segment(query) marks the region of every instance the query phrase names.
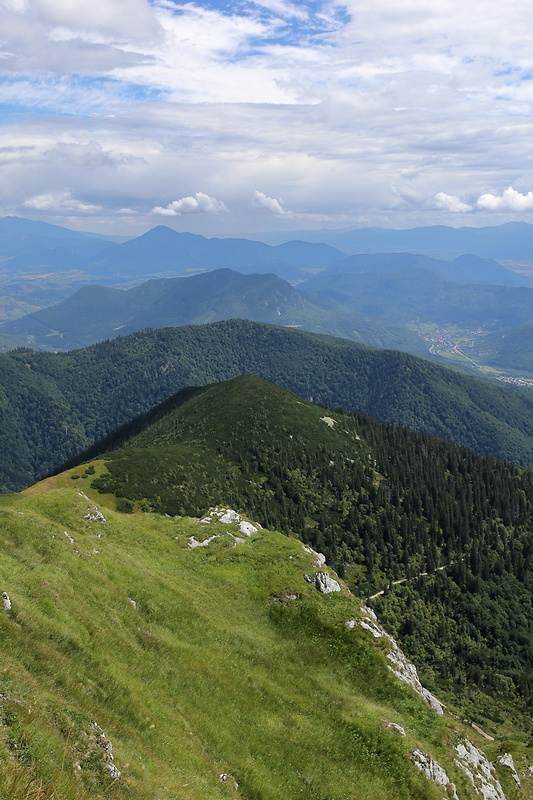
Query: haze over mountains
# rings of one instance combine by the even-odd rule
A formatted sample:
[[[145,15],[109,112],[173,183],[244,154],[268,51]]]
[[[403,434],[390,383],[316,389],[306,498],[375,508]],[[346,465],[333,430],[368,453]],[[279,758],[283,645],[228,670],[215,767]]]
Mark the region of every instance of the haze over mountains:
[[[497,226],[451,228],[453,227],[438,225],[419,227],[407,229],[367,228],[340,232],[328,230],[310,231],[293,231],[287,234],[291,238],[299,238],[311,242],[325,242],[342,250],[359,253],[399,252],[407,251],[426,254],[435,258],[453,259],[461,254],[475,254],[481,257],[506,261],[521,261],[531,264],[533,257],[533,225],[525,222],[510,222]],[[264,239],[270,241],[283,241],[281,234],[272,234]]]

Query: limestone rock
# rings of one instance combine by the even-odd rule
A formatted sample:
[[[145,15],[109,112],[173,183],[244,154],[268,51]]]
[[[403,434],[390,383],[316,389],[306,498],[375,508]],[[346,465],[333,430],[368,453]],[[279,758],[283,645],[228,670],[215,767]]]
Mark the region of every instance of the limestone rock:
[[[195,548],[208,546],[214,539],[221,538],[217,535],[214,535],[202,541],[196,540],[194,536],[189,537],[189,549],[195,549]]]
[[[329,573],[325,572],[320,572],[315,575],[306,575],[304,576],[306,580],[314,585],[321,592],[325,594],[341,591],[341,587],[338,582],[330,577]]]
[[[239,522],[241,519],[240,515],[232,509],[228,509],[222,512],[224,513],[219,514],[219,521],[224,524],[230,524],[235,522]]]
[[[7,592],[3,591],[5,592],[2,592],[3,606],[4,611],[8,611],[11,610],[11,601],[9,596]]]
[[[315,560],[315,566],[320,567],[324,566],[326,562],[326,558],[325,555],[314,550],[310,547],[304,545],[304,550],[308,553],[314,556]]]
[[[114,757],[112,751],[112,743],[104,734],[99,725],[95,722],[93,722],[93,727],[96,732],[96,744],[103,750],[103,766],[109,773],[113,781],[119,779],[121,774],[120,772],[114,763]]]
[[[390,662],[389,669],[400,679],[406,683],[420,695],[437,714],[444,715],[443,705],[420,683],[415,665],[409,661],[394,639],[378,622],[375,613],[366,606],[361,606],[362,618],[356,622],[363,628],[368,631],[376,638],[385,638],[389,645],[389,651],[387,657]],[[352,627],[351,620],[346,623],[347,627]]]
[[[416,748],[411,754],[412,761],[424,774],[428,780],[432,780],[441,786],[450,788],[454,800],[458,800],[455,785],[451,782],[444,769],[433,759]]]
[[[493,767],[484,754],[479,750],[467,739],[457,745],[455,749],[457,754],[455,761],[456,765],[465,772],[477,792],[486,800],[506,800],[502,787],[497,778]]]
[[[226,773],[222,773],[219,777],[221,782],[227,782],[233,785],[234,789],[237,790],[238,788],[238,784],[234,777],[231,775]]]
[[[406,733],[404,728],[398,724],[390,721],[386,727],[398,733],[403,737],[405,737]]]
[[[251,523],[244,520],[241,520],[239,524],[239,532],[244,536],[249,537],[258,532],[258,528],[251,524]]]
[[[513,778],[518,788],[521,788],[521,782],[516,770],[514,763],[513,757],[511,753],[505,753],[500,756],[496,759],[498,763],[510,769]]]
[[[86,519],[90,521],[94,521],[99,523],[103,523],[107,522],[106,518],[100,510],[95,506],[94,507],[93,512],[89,511],[84,515],[84,519]]]

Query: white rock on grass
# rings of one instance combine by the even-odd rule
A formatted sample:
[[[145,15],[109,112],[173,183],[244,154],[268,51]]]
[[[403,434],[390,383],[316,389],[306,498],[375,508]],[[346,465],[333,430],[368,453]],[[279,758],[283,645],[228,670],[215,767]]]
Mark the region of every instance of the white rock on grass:
[[[249,537],[253,535],[258,532],[257,527],[250,523],[242,519],[239,524],[239,532],[244,536]]]
[[[325,555],[316,551],[308,546],[304,545],[304,550],[315,558],[315,564],[317,567],[321,567],[325,565],[326,561]]]
[[[2,592],[3,606],[3,611],[7,611],[11,610],[11,601],[9,596],[7,592],[3,591],[5,592]]]
[[[226,524],[231,524],[235,522],[239,522],[241,519],[240,515],[235,511],[231,509],[226,509],[219,517],[219,522]]]
[[[219,535],[214,535],[202,541],[196,540],[194,536],[189,536],[189,549],[194,549],[200,547],[205,547],[209,545],[214,539],[220,538]]]
[[[329,573],[325,572],[320,572],[315,575],[306,575],[304,576],[307,581],[312,584],[322,593],[327,594],[333,592],[341,592],[341,585],[335,580],[330,577]]]
[[[413,763],[423,772],[427,779],[435,782],[439,785],[445,787],[449,787],[451,794],[454,800],[458,800],[455,785],[451,782],[444,769],[433,759],[418,749],[412,751],[411,756]]]
[[[95,505],[93,511],[94,512],[89,511],[84,515],[84,519],[101,523],[106,523],[107,521],[105,517],[99,509]]]
[[[369,632],[376,638],[385,638],[389,645],[389,650],[387,657],[390,662],[389,669],[400,679],[406,683],[424,699],[437,714],[444,715],[443,706],[420,682],[415,665],[409,661],[394,639],[378,622],[375,613],[365,605],[360,607],[364,618],[356,621],[350,619],[345,625],[350,628],[355,627],[356,623],[365,630]]]
[[[477,792],[486,800],[506,800],[503,790],[496,776],[493,766],[487,759],[485,755],[468,740],[465,740],[457,745],[455,749],[457,754],[455,761],[456,765],[465,772]]]
[[[505,753],[500,756],[496,759],[497,763],[498,763],[510,769],[513,778],[518,788],[521,788],[521,782],[516,770],[514,763],[513,757],[511,753]]]
[[[405,737],[406,733],[404,728],[398,724],[390,721],[386,727],[398,733],[403,737]]]

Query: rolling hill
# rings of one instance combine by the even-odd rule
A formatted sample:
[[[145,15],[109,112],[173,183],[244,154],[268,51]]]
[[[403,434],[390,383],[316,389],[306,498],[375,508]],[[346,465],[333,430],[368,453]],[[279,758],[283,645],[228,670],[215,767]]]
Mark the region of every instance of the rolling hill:
[[[80,451],[118,425],[158,404],[180,389],[228,379],[243,374],[255,374],[330,408],[344,407],[466,445],[481,452],[525,464],[533,464],[533,402],[499,385],[471,378],[423,360],[394,351],[378,350],[341,339],[240,320],[232,320],[206,325],[141,332],[68,353],[46,353],[23,349],[0,355],[0,472],[3,491],[20,488]]]
[[[393,323],[372,321],[318,294],[304,296],[287,282],[273,274],[245,275],[230,269],[220,269],[184,278],[155,279],[126,291],[95,285],[86,286],[62,302],[5,324],[0,329],[0,335],[15,337],[17,347],[22,342],[35,348],[67,350],[82,347],[110,338],[127,335],[138,330],[190,324],[199,324],[238,317],[292,327],[301,327],[315,332],[341,336],[375,346],[399,349],[422,355],[429,354],[426,343],[404,327]]]

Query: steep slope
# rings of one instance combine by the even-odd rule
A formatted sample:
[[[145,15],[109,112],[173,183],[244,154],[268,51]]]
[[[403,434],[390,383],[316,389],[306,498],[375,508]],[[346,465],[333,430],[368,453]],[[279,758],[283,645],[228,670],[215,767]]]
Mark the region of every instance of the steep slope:
[[[210,325],[147,331],[77,351],[54,354],[22,350],[0,355],[0,473],[4,490],[18,488],[67,459],[116,426],[154,406],[182,388],[223,380],[242,374],[255,374],[332,408],[341,406],[462,443],[483,452],[531,465],[533,458],[533,403],[500,386],[466,377],[426,361],[392,351],[379,351],[344,340],[235,319]]]
[[[489,365],[519,372],[524,371],[530,373],[533,369],[533,318],[529,320],[510,329],[511,330],[493,332],[475,344],[474,352],[481,362]],[[514,322],[520,322],[518,317]]]
[[[94,285],[84,287],[63,302],[3,325],[0,333],[16,336],[18,345],[22,336],[32,346],[65,350],[89,345],[110,338],[148,328],[161,328],[175,325],[198,324],[237,317],[312,330],[316,332],[342,336],[373,345],[405,350],[423,355],[428,353],[426,344],[416,335],[400,326],[374,323],[332,301],[326,303],[319,297],[305,297],[288,283],[273,274],[245,275],[230,269],[221,269],[190,277],[152,280],[127,291]]]
[[[381,426],[367,417],[326,411],[272,384],[248,375],[230,381],[180,393],[149,413],[118,430],[79,458],[93,460],[93,467],[74,470],[73,477],[119,499],[117,508],[126,511],[138,508],[171,515],[200,514],[219,499],[264,524],[299,538],[323,553],[358,596],[374,596],[381,614],[422,668],[431,689],[444,696],[457,711],[496,733],[503,724],[521,729],[527,739],[531,727],[528,712],[533,696],[533,597],[533,472],[480,456],[453,445],[402,429]],[[211,536],[211,518],[202,521],[207,537]],[[477,692],[473,697],[463,688],[474,682]],[[95,458],[99,459],[97,477],[93,478]]]
[[[316,556],[304,550],[301,543],[264,530],[238,542],[238,524],[212,520],[208,533],[219,537],[205,547],[190,547],[206,535],[206,526],[193,519],[121,514],[105,507],[97,509],[84,480],[85,495],[65,476],[28,494],[5,499],[0,507],[2,551],[1,584],[12,606],[0,614],[2,664],[0,786],[3,797],[72,800],[109,797],[137,800],[215,800],[232,797],[241,800],[312,800],[329,797],[363,800],[444,800],[447,789],[436,782],[435,775],[455,783],[460,800],[474,800],[478,796],[467,775],[454,761],[468,746],[463,725],[438,715],[387,667],[387,639],[377,639],[357,622],[368,624],[355,599],[345,590],[322,595],[303,576],[317,574]],[[432,781],[413,762],[431,762]],[[530,799],[530,780],[526,777],[521,797]],[[508,768],[496,764],[501,780],[506,781]],[[477,743],[481,739],[471,728],[468,737]],[[499,786],[493,769],[490,784]]]

